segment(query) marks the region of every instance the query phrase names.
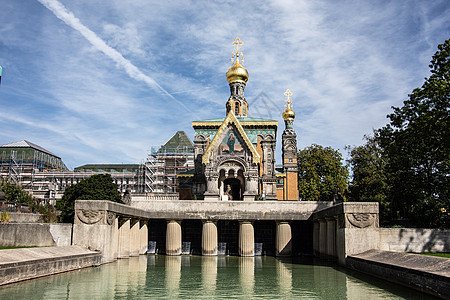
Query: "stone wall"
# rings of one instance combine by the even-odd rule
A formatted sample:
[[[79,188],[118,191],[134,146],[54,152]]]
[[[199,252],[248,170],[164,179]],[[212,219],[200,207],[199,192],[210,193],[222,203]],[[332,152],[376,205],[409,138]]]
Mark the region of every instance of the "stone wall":
[[[379,249],[380,245],[379,226],[379,204],[372,202],[344,202],[316,212],[312,215],[313,227],[313,247],[314,255],[325,258],[337,259],[340,264],[345,265],[345,260],[348,255],[358,254],[371,249]]]
[[[428,256],[424,255],[402,253],[376,250],[370,250],[357,255],[349,255],[346,259],[346,266],[357,271],[361,272],[416,289],[423,292],[429,293],[444,299],[450,299],[450,260],[446,258]]]
[[[415,228],[380,228],[380,250],[400,252],[450,252],[450,230],[429,229]]]
[[[17,246],[34,246],[38,247],[55,246],[67,246],[71,245],[72,228],[72,224],[46,223],[4,223],[0,225],[0,246],[4,247]]]
[[[0,285],[8,284],[16,282],[69,271],[99,265],[101,262],[101,253],[90,251],[82,247],[72,246],[64,247],[52,247],[34,248],[12,249],[0,250]]]
[[[168,201],[141,201],[132,199],[131,206],[134,208],[142,211],[146,218],[161,219],[198,219],[203,220],[207,219],[226,220],[278,220],[282,221],[291,220],[308,220],[314,212],[325,209],[332,206],[333,202],[321,201],[253,201],[249,202],[241,201],[220,201],[212,202],[188,200]]]
[[[9,223],[42,223],[43,221],[42,217],[40,214],[28,213],[23,213],[9,212],[9,214],[10,218]]]

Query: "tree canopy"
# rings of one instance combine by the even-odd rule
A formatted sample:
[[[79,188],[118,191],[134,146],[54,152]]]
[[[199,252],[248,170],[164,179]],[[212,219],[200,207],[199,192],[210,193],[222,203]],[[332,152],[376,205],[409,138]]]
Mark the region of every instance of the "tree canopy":
[[[347,191],[349,173],[347,167],[342,162],[342,156],[340,152],[329,147],[325,147],[314,144],[298,152],[298,175],[299,195],[302,200],[315,201],[332,201],[339,196],[344,197]]]
[[[380,207],[381,221],[387,221],[390,217],[390,204],[388,196],[389,188],[387,182],[385,171],[386,167],[386,160],[379,142],[376,131],[373,136],[365,136],[366,144],[355,147],[346,147],[349,151],[350,157],[348,160],[352,170],[352,180],[349,185],[349,195],[348,197],[350,201],[373,202],[380,202]]]
[[[74,218],[74,206],[75,200],[107,200],[115,202],[121,202],[121,197],[116,185],[113,181],[111,175],[107,174],[98,174],[87,178],[74,185],[69,186],[65,191],[62,199],[58,200],[57,199],[56,208],[61,211],[61,222],[73,222]]]
[[[18,185],[12,182],[8,182],[5,178],[0,181],[0,190],[4,192],[5,194],[5,201],[12,202],[22,203],[25,204],[30,204],[28,205],[34,204],[34,197],[24,190]]]
[[[350,162],[353,167],[354,178],[351,187],[352,193],[355,192],[355,200],[372,199],[389,204],[390,219],[409,219],[413,226],[428,227],[449,227],[450,207],[449,203],[450,171],[450,112],[449,108],[450,100],[450,39],[438,46],[438,50],[434,55],[429,66],[431,74],[425,81],[421,87],[414,90],[404,102],[402,107],[393,107],[393,113],[388,116],[390,122],[384,127],[375,131],[374,139],[370,140],[365,145],[352,149]],[[369,169],[370,164],[379,162],[381,167]],[[360,156],[365,156],[370,161],[362,162]],[[380,188],[375,188],[378,183]]]

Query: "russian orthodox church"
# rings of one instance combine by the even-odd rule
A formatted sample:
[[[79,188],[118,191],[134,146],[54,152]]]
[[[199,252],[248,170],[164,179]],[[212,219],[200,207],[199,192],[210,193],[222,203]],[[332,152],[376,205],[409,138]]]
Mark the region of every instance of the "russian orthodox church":
[[[282,135],[282,151],[283,167],[281,172],[275,169],[275,153],[278,122],[273,120],[249,117],[249,106],[244,94],[249,75],[248,71],[243,67],[244,62],[241,47],[243,43],[240,39],[236,38],[232,60],[232,65],[227,72],[226,76],[230,89],[230,96],[226,102],[226,117],[222,118],[194,121],[192,125],[195,131],[194,146],[195,168],[193,179],[193,194],[196,199],[203,199],[207,201],[222,201],[241,200],[245,201],[266,200],[298,200],[297,165],[297,151],[296,134],[293,128],[295,114],[292,108],[291,92],[287,89],[283,117],[285,124],[285,129]]]

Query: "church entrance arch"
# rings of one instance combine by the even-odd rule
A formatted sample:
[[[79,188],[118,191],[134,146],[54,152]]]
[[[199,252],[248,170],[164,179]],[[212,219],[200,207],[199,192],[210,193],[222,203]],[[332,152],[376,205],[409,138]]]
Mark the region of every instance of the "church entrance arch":
[[[219,167],[219,182],[218,182],[220,194],[220,199],[223,201],[236,201],[243,200],[243,196],[245,191],[244,167],[241,162],[237,161],[235,157],[234,159],[226,160],[221,163]]]
[[[240,180],[236,178],[229,178],[224,180],[223,185],[224,183],[224,195],[228,195],[228,200],[242,200],[242,188]]]

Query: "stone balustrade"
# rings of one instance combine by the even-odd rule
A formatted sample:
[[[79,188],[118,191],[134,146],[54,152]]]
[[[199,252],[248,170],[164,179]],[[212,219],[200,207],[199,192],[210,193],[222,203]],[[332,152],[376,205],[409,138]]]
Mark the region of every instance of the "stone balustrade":
[[[86,247],[91,250],[100,251],[102,254],[102,263],[109,262],[119,258],[125,258],[147,253],[148,235],[147,225],[148,219],[143,211],[125,205],[103,200],[83,200],[75,202],[75,212],[73,230],[73,240],[72,244]]]
[[[290,256],[292,252],[292,235],[291,222],[296,221],[313,221],[313,251],[316,256],[335,259],[344,264],[347,255],[357,254],[370,249],[379,249],[380,243],[378,228],[378,203],[357,203],[345,202],[332,206],[331,202],[284,202],[278,201],[230,202],[176,201],[146,201],[146,210],[112,202],[96,200],[76,200],[73,236],[73,244],[102,252],[104,262],[146,253],[148,241],[148,219],[166,219],[165,254],[172,256],[182,255],[182,220],[201,220],[201,253],[210,257],[218,254],[218,232],[217,221],[239,220],[238,252],[240,256],[255,256],[255,221],[273,221],[276,227],[275,240],[275,256]]]
[[[370,202],[344,202],[313,213],[311,218],[313,222],[313,249],[314,255],[322,258],[337,259],[340,264],[345,264],[345,260],[348,255],[358,254],[371,249],[379,249],[380,245],[379,230],[379,210],[378,203]]]

